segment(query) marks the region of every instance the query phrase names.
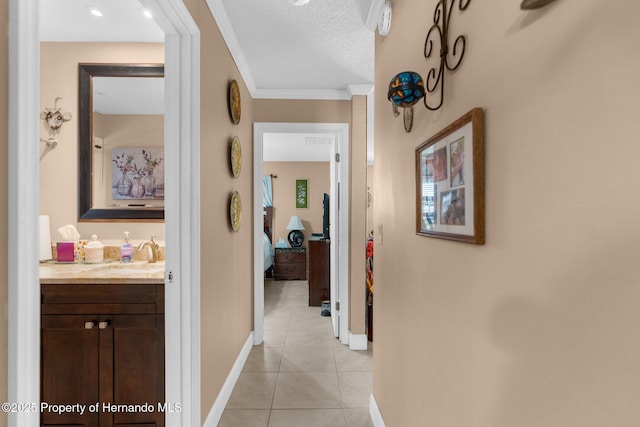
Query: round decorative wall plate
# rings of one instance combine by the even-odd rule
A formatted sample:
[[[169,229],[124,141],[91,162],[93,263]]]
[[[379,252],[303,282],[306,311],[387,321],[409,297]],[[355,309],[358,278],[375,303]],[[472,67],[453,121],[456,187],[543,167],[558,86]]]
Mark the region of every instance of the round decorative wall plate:
[[[239,177],[241,172],[242,158],[241,144],[237,136],[234,136],[232,140],[231,147],[231,152],[230,156],[232,173],[235,178]]]
[[[237,125],[240,121],[241,115],[241,101],[239,88],[236,80],[232,80],[229,87],[229,110],[232,122]]]
[[[234,191],[232,194],[230,204],[230,216],[231,224],[233,231],[237,232],[240,228],[241,223],[242,205],[240,195],[238,191]]]

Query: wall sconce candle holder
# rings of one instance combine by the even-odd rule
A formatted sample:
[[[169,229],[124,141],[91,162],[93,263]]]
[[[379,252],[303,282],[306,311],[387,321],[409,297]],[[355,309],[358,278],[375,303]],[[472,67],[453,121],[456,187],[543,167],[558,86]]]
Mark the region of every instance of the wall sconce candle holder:
[[[46,154],[57,147],[58,142],[55,136],[59,135],[62,125],[67,121],[71,120],[72,116],[70,112],[62,113],[62,107],[58,107],[58,102],[63,99],[60,97],[56,97],[54,107],[52,108],[45,108],[40,115],[40,119],[43,120],[45,128],[50,136],[46,139],[40,137],[40,142],[46,143],[46,146],[39,159],[42,160]]]
[[[410,132],[412,128],[413,118],[413,107],[425,94],[425,89],[423,80],[418,73],[411,71],[404,71],[393,77],[389,85],[388,98],[392,103],[393,112],[396,117],[399,115],[398,107],[404,108],[403,115],[405,131]]]

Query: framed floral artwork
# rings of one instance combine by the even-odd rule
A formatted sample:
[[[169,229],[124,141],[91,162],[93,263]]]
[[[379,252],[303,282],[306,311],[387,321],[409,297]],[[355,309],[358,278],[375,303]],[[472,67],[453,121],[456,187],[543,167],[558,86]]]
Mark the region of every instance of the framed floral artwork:
[[[476,244],[485,244],[484,193],[484,161],[483,112],[482,108],[475,108],[417,147],[415,151],[416,173],[416,231],[418,235],[447,239]]]
[[[296,179],[295,186],[295,199],[296,209],[308,209],[308,179]]]
[[[145,148],[114,148],[112,152],[112,168],[111,191],[113,200],[164,200],[164,163],[162,147],[147,147]]]

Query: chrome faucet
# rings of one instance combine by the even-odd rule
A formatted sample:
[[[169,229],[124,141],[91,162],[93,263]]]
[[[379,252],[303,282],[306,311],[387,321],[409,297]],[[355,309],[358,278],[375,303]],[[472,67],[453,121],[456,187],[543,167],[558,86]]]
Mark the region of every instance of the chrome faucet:
[[[157,262],[159,257],[159,246],[154,240],[156,235],[152,235],[149,241],[141,243],[138,248],[138,251],[141,251],[146,248],[147,250],[148,262],[153,263]],[[149,258],[149,248],[151,252],[151,256]]]

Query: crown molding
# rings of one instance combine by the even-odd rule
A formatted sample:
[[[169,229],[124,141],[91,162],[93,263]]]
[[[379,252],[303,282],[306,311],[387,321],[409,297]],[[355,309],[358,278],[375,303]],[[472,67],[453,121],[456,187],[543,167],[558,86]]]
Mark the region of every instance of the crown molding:
[[[350,100],[353,96],[360,95],[366,96],[372,93],[374,87],[373,84],[349,84],[347,87],[347,92],[350,96],[349,95]]]
[[[206,0],[206,2],[233,58],[245,84],[250,92],[251,96],[255,98],[256,86],[254,78],[251,72],[245,56],[241,48],[236,34],[232,26],[225,8],[221,0]]]
[[[384,0],[371,0],[370,6],[366,20],[365,24],[368,29],[374,33],[377,29],[378,23]]]

